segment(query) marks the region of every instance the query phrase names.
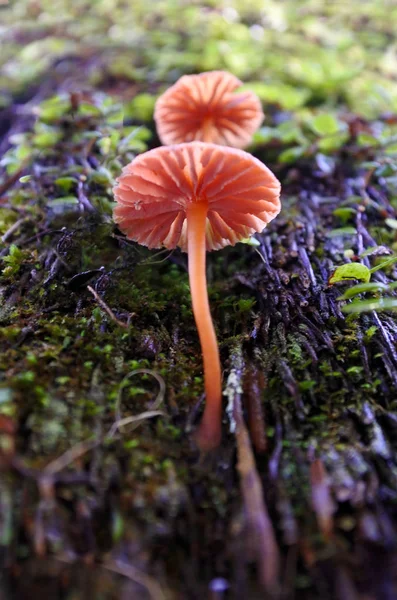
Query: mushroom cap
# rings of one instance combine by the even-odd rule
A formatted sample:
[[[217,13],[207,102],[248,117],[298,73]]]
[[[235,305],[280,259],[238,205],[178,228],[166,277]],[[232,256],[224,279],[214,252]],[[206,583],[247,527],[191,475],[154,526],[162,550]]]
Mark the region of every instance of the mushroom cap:
[[[193,142],[172,146],[164,146],[149,151],[138,156],[124,168],[113,191],[117,204],[114,210],[114,220],[127,237],[150,248],[165,247],[171,249],[179,246],[183,251],[187,251],[187,232],[186,211],[191,203],[206,202],[208,206],[206,229],[206,249],[212,250],[236,243],[262,230],[280,211],[280,183],[271,171],[260,161],[244,151],[201,142]]]
[[[197,140],[240,148],[247,146],[250,142],[254,133],[263,121],[264,116],[259,98],[251,91],[237,92],[238,88],[244,84],[232,74],[222,71],[212,71],[194,75],[187,75],[182,77],[162,95],[157,100],[154,113],[158,134],[162,143],[168,145]]]

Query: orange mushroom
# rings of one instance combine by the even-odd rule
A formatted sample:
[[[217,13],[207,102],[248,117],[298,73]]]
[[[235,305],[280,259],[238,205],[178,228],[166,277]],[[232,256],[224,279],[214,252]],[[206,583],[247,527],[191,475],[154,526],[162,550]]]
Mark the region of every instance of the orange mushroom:
[[[172,146],[160,147],[137,156],[123,171],[117,182],[114,193],[117,204],[114,210],[114,220],[127,237],[151,248],[165,247],[171,249],[177,246],[188,253],[188,265],[193,311],[199,335],[203,357],[206,399],[204,414],[197,436],[199,447],[205,451],[219,445],[221,433],[221,371],[218,346],[209,306],[205,270],[206,251],[218,249],[230,245],[261,231],[280,211],[280,183],[269,169],[257,159],[244,151],[201,142],[193,142]]]
[[[213,71],[195,75],[188,75],[181,78],[161,96],[157,100],[154,113],[158,134],[162,143],[166,145],[192,141],[196,140],[240,148],[247,146],[250,142],[254,133],[263,121],[264,116],[259,98],[252,91],[237,91],[244,84],[232,74],[221,71]]]

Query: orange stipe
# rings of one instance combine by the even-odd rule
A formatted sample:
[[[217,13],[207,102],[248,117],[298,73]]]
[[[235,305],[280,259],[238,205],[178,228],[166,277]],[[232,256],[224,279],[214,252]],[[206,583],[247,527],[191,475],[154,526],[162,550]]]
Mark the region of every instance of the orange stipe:
[[[250,143],[252,136],[261,124],[264,117],[259,99],[252,91],[238,91],[243,83],[233,75],[223,71],[213,71],[195,75],[184,76],[171,87],[157,100],[154,117],[156,122],[157,130],[162,143],[167,145],[193,141],[200,141],[241,148],[245,147]]]
[[[123,171],[114,190],[115,199],[114,220],[127,237],[151,248],[174,248],[178,246],[189,254],[189,276],[193,308],[203,355],[206,398],[206,404],[202,422],[197,434],[197,440],[201,450],[209,450],[219,444],[221,432],[221,370],[218,346],[210,312],[206,287],[205,252],[231,245],[260,231],[280,212],[280,184],[271,171],[261,162],[244,151],[201,142],[193,142],[173,146],[161,147],[138,156]]]

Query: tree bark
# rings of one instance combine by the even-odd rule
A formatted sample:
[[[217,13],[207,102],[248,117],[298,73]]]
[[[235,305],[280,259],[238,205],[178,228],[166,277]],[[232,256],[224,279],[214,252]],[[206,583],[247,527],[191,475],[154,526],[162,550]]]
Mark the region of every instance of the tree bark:
[[[221,447],[206,457],[198,453],[192,433],[202,413],[202,381],[200,347],[190,306],[185,256],[178,252],[160,257],[124,240],[109,218],[110,185],[94,176],[104,164],[103,154],[81,132],[104,126],[104,116],[78,116],[71,110],[56,123],[63,136],[54,149],[34,153],[28,166],[29,182],[3,176],[1,205],[12,225],[23,219],[5,238],[2,257],[8,257],[2,279],[1,333],[4,380],[0,398],[1,467],[0,494],[0,537],[4,598],[68,597],[139,598],[214,598],[391,599],[397,597],[396,578],[397,420],[395,410],[397,374],[397,327],[393,313],[373,311],[347,316],[339,299],[344,287],[327,283],[336,266],[353,259],[370,266],[369,257],[358,259],[365,249],[378,245],[373,232],[382,225],[383,214],[395,214],[383,180],[363,181],[353,139],[335,158],[333,172],[324,172],[310,160],[277,170],[283,185],[283,211],[258,238],[258,249],[242,244],[208,256],[211,305],[221,348],[224,388],[230,406],[224,417]],[[341,232],[334,210],[353,195],[355,233]],[[70,194],[77,201],[63,204],[57,179],[72,177]],[[372,280],[387,284],[394,275],[379,270]],[[265,159],[269,149],[257,148],[258,158]]]

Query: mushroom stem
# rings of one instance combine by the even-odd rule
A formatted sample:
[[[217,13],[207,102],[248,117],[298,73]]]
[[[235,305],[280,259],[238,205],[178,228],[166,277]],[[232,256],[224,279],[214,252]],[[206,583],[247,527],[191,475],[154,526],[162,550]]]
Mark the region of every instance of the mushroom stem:
[[[210,142],[212,141],[214,128],[212,118],[208,117],[204,119],[204,120],[202,128],[203,133],[202,136],[202,141],[205,142]]]
[[[192,299],[193,311],[199,336],[202,351],[204,370],[206,401],[203,417],[196,436],[197,442],[201,450],[207,451],[219,445],[221,436],[221,419],[222,405],[221,370],[218,345],[210,311],[207,288],[206,275],[206,224],[208,208],[207,202],[193,202],[187,209],[188,249],[189,279]]]

